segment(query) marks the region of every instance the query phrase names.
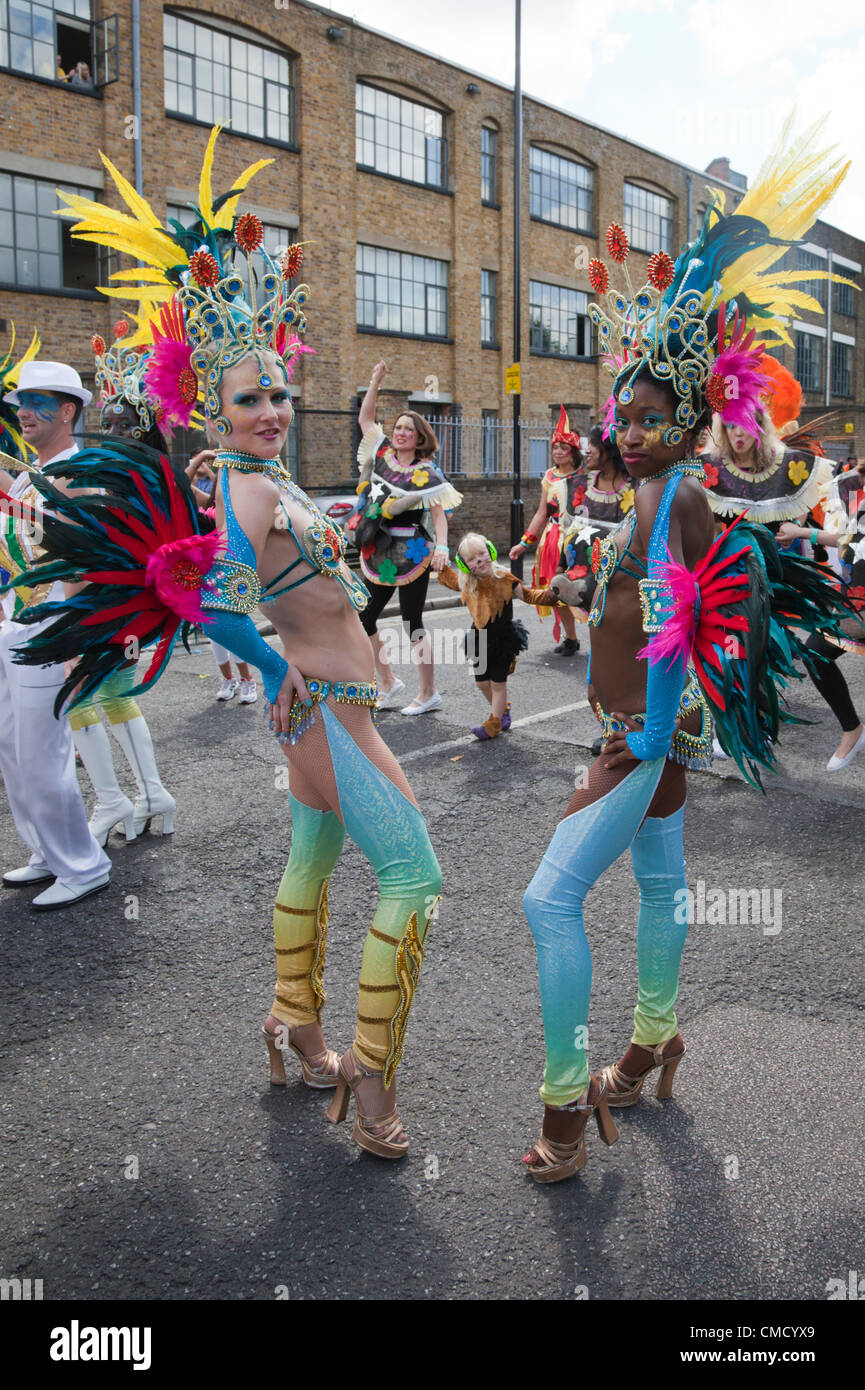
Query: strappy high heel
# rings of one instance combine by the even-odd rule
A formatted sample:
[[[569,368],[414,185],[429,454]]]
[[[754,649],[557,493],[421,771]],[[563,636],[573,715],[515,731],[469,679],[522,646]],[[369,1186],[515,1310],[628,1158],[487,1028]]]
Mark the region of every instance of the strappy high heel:
[[[587,1103],[581,1103],[581,1099],[560,1109],[579,1113],[581,1120],[578,1131],[573,1140],[566,1142],[556,1142],[542,1134],[529,1153],[522,1160],[532,1178],[541,1183],[559,1182],[575,1175],[586,1165],[585,1127],[594,1113],[600,1138],[609,1146],[619,1138],[619,1132],[609,1112],[605,1082],[601,1076],[592,1076],[584,1096]],[[589,1099],[594,1083],[599,1083],[594,1101]]]
[[[660,1068],[661,1072],[655,1092],[657,1099],[669,1099],[672,1095],[674,1076],[679,1063],[685,1054],[685,1045],[679,1034],[674,1038],[654,1048],[644,1048],[652,1054],[653,1061],[636,1077],[624,1072],[619,1063],[613,1063],[603,1068],[601,1074],[606,1084],[608,1095],[608,1104],[612,1107],[626,1108],[634,1105],[640,1100],[644,1082],[653,1070]],[[672,1042],[681,1045],[668,1056],[664,1056],[664,1050]]]
[[[265,1038],[270,1060],[270,1085],[282,1087],[288,1085],[283,1056],[285,1047],[290,1048],[301,1061],[303,1082],[312,1089],[330,1089],[338,1085],[338,1053],[330,1049],[307,1057],[292,1040],[296,1029],[285,1025],[275,1034],[263,1026],[262,1031]]]
[[[360,1065],[351,1047],[339,1061],[339,1074],[336,1093],[325,1117],[332,1123],[341,1123],[347,1116],[350,1093],[355,1096],[356,1114],[352,1137],[359,1147],[381,1158],[392,1159],[402,1158],[408,1151],[409,1143],[399,1119],[396,1107],[386,1115],[376,1116],[364,1115],[356,1089],[365,1077],[380,1077],[380,1073],[367,1070]]]

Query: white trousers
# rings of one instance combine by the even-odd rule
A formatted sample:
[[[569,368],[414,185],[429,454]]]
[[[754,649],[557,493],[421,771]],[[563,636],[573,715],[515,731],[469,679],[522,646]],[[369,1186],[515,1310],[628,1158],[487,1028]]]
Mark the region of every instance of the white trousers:
[[[0,627],[0,766],[17,832],[31,850],[30,866],[47,871],[71,886],[82,886],[111,869],[111,862],[90,832],[76,775],[73,743],[66,716],[54,718],[53,703],[65,677],[62,664],[40,667],[18,665],[12,661],[12,648],[22,645],[41,628],[5,620]]]

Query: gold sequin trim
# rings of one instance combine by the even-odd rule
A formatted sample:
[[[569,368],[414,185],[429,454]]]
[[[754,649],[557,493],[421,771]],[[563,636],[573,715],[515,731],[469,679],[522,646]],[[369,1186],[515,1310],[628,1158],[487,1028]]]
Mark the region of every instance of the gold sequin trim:
[[[329,916],[327,888],[327,879],[322,884],[316,911],[316,930],[315,953],[309,974],[309,978],[314,997],[314,1008],[318,1016],[326,1003],[326,996],[323,986],[323,973],[325,965]]]
[[[311,915],[315,915],[317,911],[316,907],[302,909],[286,906],[276,901],[274,910],[281,912],[287,915],[296,915],[300,916]]]
[[[400,987],[396,984],[376,985],[369,985],[359,982],[359,989],[367,992],[376,993],[380,993],[397,990]]]
[[[389,1024],[390,1047],[383,1071],[383,1083],[386,1088],[390,1085],[403,1053],[406,1027],[423,958],[423,948],[418,933],[418,917],[415,911],[411,916],[406,930],[397,947],[395,966],[396,978],[400,993],[400,999],[396,1010]]]

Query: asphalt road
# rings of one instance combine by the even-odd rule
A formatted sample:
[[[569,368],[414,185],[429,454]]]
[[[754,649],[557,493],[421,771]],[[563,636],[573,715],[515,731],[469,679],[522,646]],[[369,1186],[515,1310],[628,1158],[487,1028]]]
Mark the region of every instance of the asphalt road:
[[[826,1299],[828,1281],[865,1273],[861,989],[865,758],[835,777],[822,770],[837,741],[831,718],[808,683],[793,691],[794,712],[823,722],[787,732],[764,798],[729,769],[691,777],[685,836],[690,883],[782,892],[762,925],[693,925],[684,953],[679,1019],[689,1047],[670,1103],[651,1099],[619,1115],[621,1141],[608,1150],[590,1132],[588,1165],[580,1179],[543,1188],[528,1180],[518,1161],[539,1130],[542,1035],[533,947],[520,902],[596,731],[585,701],[585,659],[553,657],[550,627],[525,610],[532,643],[512,683],[515,729],[486,746],[465,736],[483,712],[465,666],[441,666],[442,711],[418,719],[382,714],[381,731],[407,767],[444,870],[445,900],[430,938],[400,1079],[400,1110],[413,1144],[408,1161],[390,1166],[366,1156],[323,1118],[328,1096],[305,1090],[294,1071],[286,1091],[270,1091],[260,1027],[273,993],[271,907],[291,838],[281,758],[257,708],[214,703],[218,679],[208,648],[176,657],[158,689],[142,701],[178,811],[174,838],[111,839],[111,889],[65,913],[32,914],[27,892],[0,893],[4,1198],[0,1229],[0,1277],[42,1278],[45,1298],[193,1298]],[[586,915],[595,962],[589,1059],[597,1067],[625,1050],[634,1000],[636,889],[624,858],[589,896]],[[361,943],[373,911],[374,876],[350,844],[331,883],[327,1037],[340,1050],[351,1040]],[[0,844],[4,868],[27,861],[2,798]],[[865,708],[865,659],[843,658],[852,689]],[[430,622],[443,630],[466,624],[463,614],[443,609]]]

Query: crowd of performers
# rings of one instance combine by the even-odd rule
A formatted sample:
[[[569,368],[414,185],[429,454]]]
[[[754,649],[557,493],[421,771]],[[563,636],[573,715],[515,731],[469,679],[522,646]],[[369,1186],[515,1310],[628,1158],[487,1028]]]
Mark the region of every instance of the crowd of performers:
[[[94,338],[103,430],[97,446],[77,450],[72,431],[90,396],[71,367],[39,359],[36,335],[21,361],[3,360],[2,566],[8,571],[0,640],[0,763],[16,828],[31,851],[29,865],[3,875],[9,888],[43,884],[35,908],[62,908],[108,884],[107,834],[119,824],[132,839],[157,816],[171,834],[174,813],[136,697],[163,674],[179,636],[198,626],[210,637],[228,685],[234,659],[249,698],[261,673],[268,725],[289,764],[292,844],[274,906],[276,991],[263,1027],[273,1085],[286,1085],[286,1052],[296,1055],[306,1085],[336,1092],[326,1117],[339,1123],[355,1099],[354,1141],[380,1158],[401,1159],[409,1142],[396,1110],[396,1073],[443,877],[413,790],[371,717],[402,695],[376,624],[394,591],[414,647],[421,688],[402,713],[419,716],[441,706],[423,614],[431,572],[466,605],[475,680],[490,713],[472,732],[487,743],[511,726],[507,681],[528,639],[514,600],[554,616],[558,656],[577,652],[576,618],[590,634],[589,698],[602,730],[600,751],[553,833],[523,900],[536,950],[546,1052],[543,1131],[523,1160],[533,1180],[560,1181],[585,1165],[584,1129],[592,1115],[606,1144],[619,1137],[609,1110],[638,1102],[647,1075],[660,1068],[659,1096],[668,1096],[685,1047],[674,1008],[686,925],[674,908],[685,883],[683,832],[687,769],[710,766],[714,742],[756,788],[773,764],[790,682],[807,672],[841,723],[842,741],[829,767],[847,766],[865,738],[837,661],[845,646],[865,652],[860,511],[843,502],[818,444],[798,430],[796,385],[766,350],[785,340],[788,316],[814,303],[775,262],[802,237],[847,170],[814,148],[817,127],[792,147],[784,136],[733,214],[715,193],[697,240],[674,261],[662,251],[650,258],[646,285],[631,284],[626,233],[616,225],[606,235],[609,260],[626,283],[611,289],[611,265],[592,260],[593,316],[613,383],[605,417],[584,448],[562,409],[537,510],[510,560],[536,548],[531,585],[510,573],[486,535],[463,533],[452,553],[447,528],[462,499],[434,462],[438,441],[426,420],[406,410],[385,435],[375,416],[385,363],[376,365],[360,413],[358,505],[352,520],[362,580],[345,563],[345,537],[293,481],[281,459],[293,413],[289,386],[306,327],[307,286],[295,284],[304,253],[291,246],[278,266],[261,250],[262,223],[236,207],[258,164],[213,197],[214,129],[187,225],[164,223],[106,159],[126,211],[64,193],[73,230],[136,260],[120,277],[135,307],[112,348]],[[601,873],[629,848],[640,893],[634,1033],[625,1055],[592,1074],[583,1045],[593,976],[582,902]],[[379,900],[363,946],[355,1040],[340,1058],[322,1033],[329,883],[348,833],[378,876]],[[184,472],[169,461],[172,429],[206,424],[210,447]],[[101,711],[136,780],[134,801],[121,791]],[[75,773],[76,748],[94,788],[97,808],[88,825]],[[284,655],[264,640],[250,616],[260,608],[275,628]],[[266,270],[237,269],[255,253]]]

